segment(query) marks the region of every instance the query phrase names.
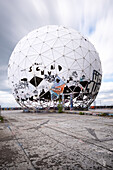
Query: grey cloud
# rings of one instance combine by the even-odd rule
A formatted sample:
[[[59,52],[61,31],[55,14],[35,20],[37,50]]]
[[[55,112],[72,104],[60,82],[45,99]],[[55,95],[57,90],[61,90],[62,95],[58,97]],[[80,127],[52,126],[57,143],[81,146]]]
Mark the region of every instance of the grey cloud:
[[[112,94],[113,92],[113,90],[105,90],[98,92],[101,94],[109,94],[107,93]]]

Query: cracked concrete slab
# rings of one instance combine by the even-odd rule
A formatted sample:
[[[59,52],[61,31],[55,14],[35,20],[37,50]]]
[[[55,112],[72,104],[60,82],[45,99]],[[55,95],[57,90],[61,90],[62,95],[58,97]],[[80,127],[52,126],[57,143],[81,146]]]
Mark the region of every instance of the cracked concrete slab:
[[[20,111],[2,111],[2,116],[4,116],[7,121],[4,123],[0,123],[0,170],[41,170],[46,169],[55,170],[59,169],[64,170],[70,169],[71,170],[91,170],[89,169],[96,170],[112,170],[113,168],[113,118],[107,117],[90,116],[86,115],[69,114],[61,113],[63,114],[53,113],[24,113]]]

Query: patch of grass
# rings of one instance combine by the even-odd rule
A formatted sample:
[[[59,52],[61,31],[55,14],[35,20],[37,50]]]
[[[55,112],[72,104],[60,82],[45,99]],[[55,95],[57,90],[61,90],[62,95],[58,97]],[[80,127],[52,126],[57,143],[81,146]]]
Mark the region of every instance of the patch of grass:
[[[1,115],[0,118],[0,122],[2,122],[3,124],[4,120],[4,119]]]
[[[84,112],[79,112],[79,115],[84,115]]]
[[[102,113],[98,116],[108,116],[108,113]]]
[[[63,100],[59,99],[59,103],[57,107],[58,107],[58,113],[63,113],[63,108],[62,101]]]
[[[58,113],[62,113],[63,111],[63,107],[61,103],[59,103],[58,106]]]

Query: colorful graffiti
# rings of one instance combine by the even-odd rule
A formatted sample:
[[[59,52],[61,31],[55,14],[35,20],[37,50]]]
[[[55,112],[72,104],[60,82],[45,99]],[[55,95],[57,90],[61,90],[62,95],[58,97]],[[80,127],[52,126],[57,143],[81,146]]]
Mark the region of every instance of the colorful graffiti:
[[[58,98],[60,94],[62,94],[64,90],[65,84],[58,75],[55,79],[55,80],[50,90],[51,94],[51,99],[54,100]]]

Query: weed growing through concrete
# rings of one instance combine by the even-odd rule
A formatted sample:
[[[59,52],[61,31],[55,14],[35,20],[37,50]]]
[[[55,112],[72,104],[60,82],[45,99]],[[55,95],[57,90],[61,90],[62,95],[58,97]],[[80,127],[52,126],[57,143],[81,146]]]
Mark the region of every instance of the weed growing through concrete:
[[[1,115],[0,118],[0,122],[2,122],[3,124],[4,120],[4,119]]]
[[[79,112],[79,115],[84,115],[84,112]]]

